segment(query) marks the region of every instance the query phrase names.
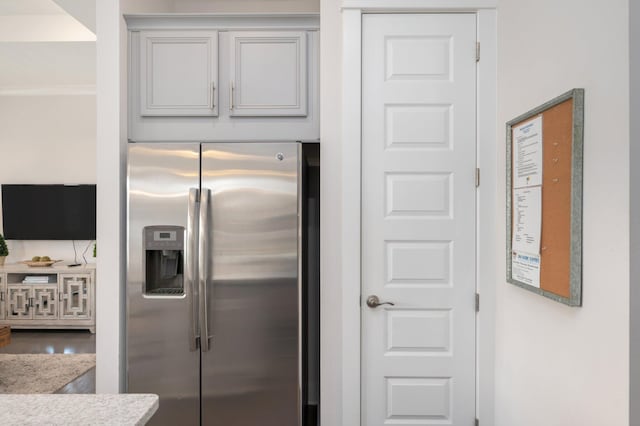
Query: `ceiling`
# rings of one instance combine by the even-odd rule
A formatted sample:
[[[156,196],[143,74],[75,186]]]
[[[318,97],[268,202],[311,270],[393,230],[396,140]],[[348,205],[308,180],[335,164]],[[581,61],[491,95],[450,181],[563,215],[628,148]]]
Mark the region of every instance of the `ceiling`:
[[[0,0],[0,95],[86,94],[95,92],[95,0]]]

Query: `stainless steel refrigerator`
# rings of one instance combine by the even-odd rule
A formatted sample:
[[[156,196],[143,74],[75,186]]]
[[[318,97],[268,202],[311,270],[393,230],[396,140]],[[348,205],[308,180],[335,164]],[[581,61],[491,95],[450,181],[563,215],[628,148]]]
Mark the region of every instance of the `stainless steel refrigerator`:
[[[319,223],[319,155],[317,143],[130,143],[128,152],[127,303],[127,391],[160,394],[160,407],[150,424],[245,426],[289,426],[317,424],[319,345],[318,273]]]

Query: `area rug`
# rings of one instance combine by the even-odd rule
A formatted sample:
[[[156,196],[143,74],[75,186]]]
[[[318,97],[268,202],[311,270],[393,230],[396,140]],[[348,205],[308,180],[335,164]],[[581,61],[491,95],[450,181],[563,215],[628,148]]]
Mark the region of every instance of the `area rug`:
[[[95,366],[95,354],[0,354],[0,394],[22,394],[53,393]]]

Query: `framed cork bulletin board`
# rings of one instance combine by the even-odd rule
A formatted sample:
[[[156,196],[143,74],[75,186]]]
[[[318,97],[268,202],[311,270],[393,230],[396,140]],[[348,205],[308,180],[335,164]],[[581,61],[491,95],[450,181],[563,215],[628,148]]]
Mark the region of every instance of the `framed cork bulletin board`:
[[[574,89],[506,123],[507,147],[507,282],[570,306],[582,306],[582,202],[584,89]]]

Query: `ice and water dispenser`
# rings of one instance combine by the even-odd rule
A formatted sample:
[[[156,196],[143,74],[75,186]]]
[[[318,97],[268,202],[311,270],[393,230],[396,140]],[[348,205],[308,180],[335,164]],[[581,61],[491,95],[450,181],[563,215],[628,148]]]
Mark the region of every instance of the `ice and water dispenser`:
[[[146,226],[144,230],[145,271],[144,288],[144,294],[151,296],[179,296],[184,295],[184,275],[183,271],[184,249],[184,227],[178,226]]]

